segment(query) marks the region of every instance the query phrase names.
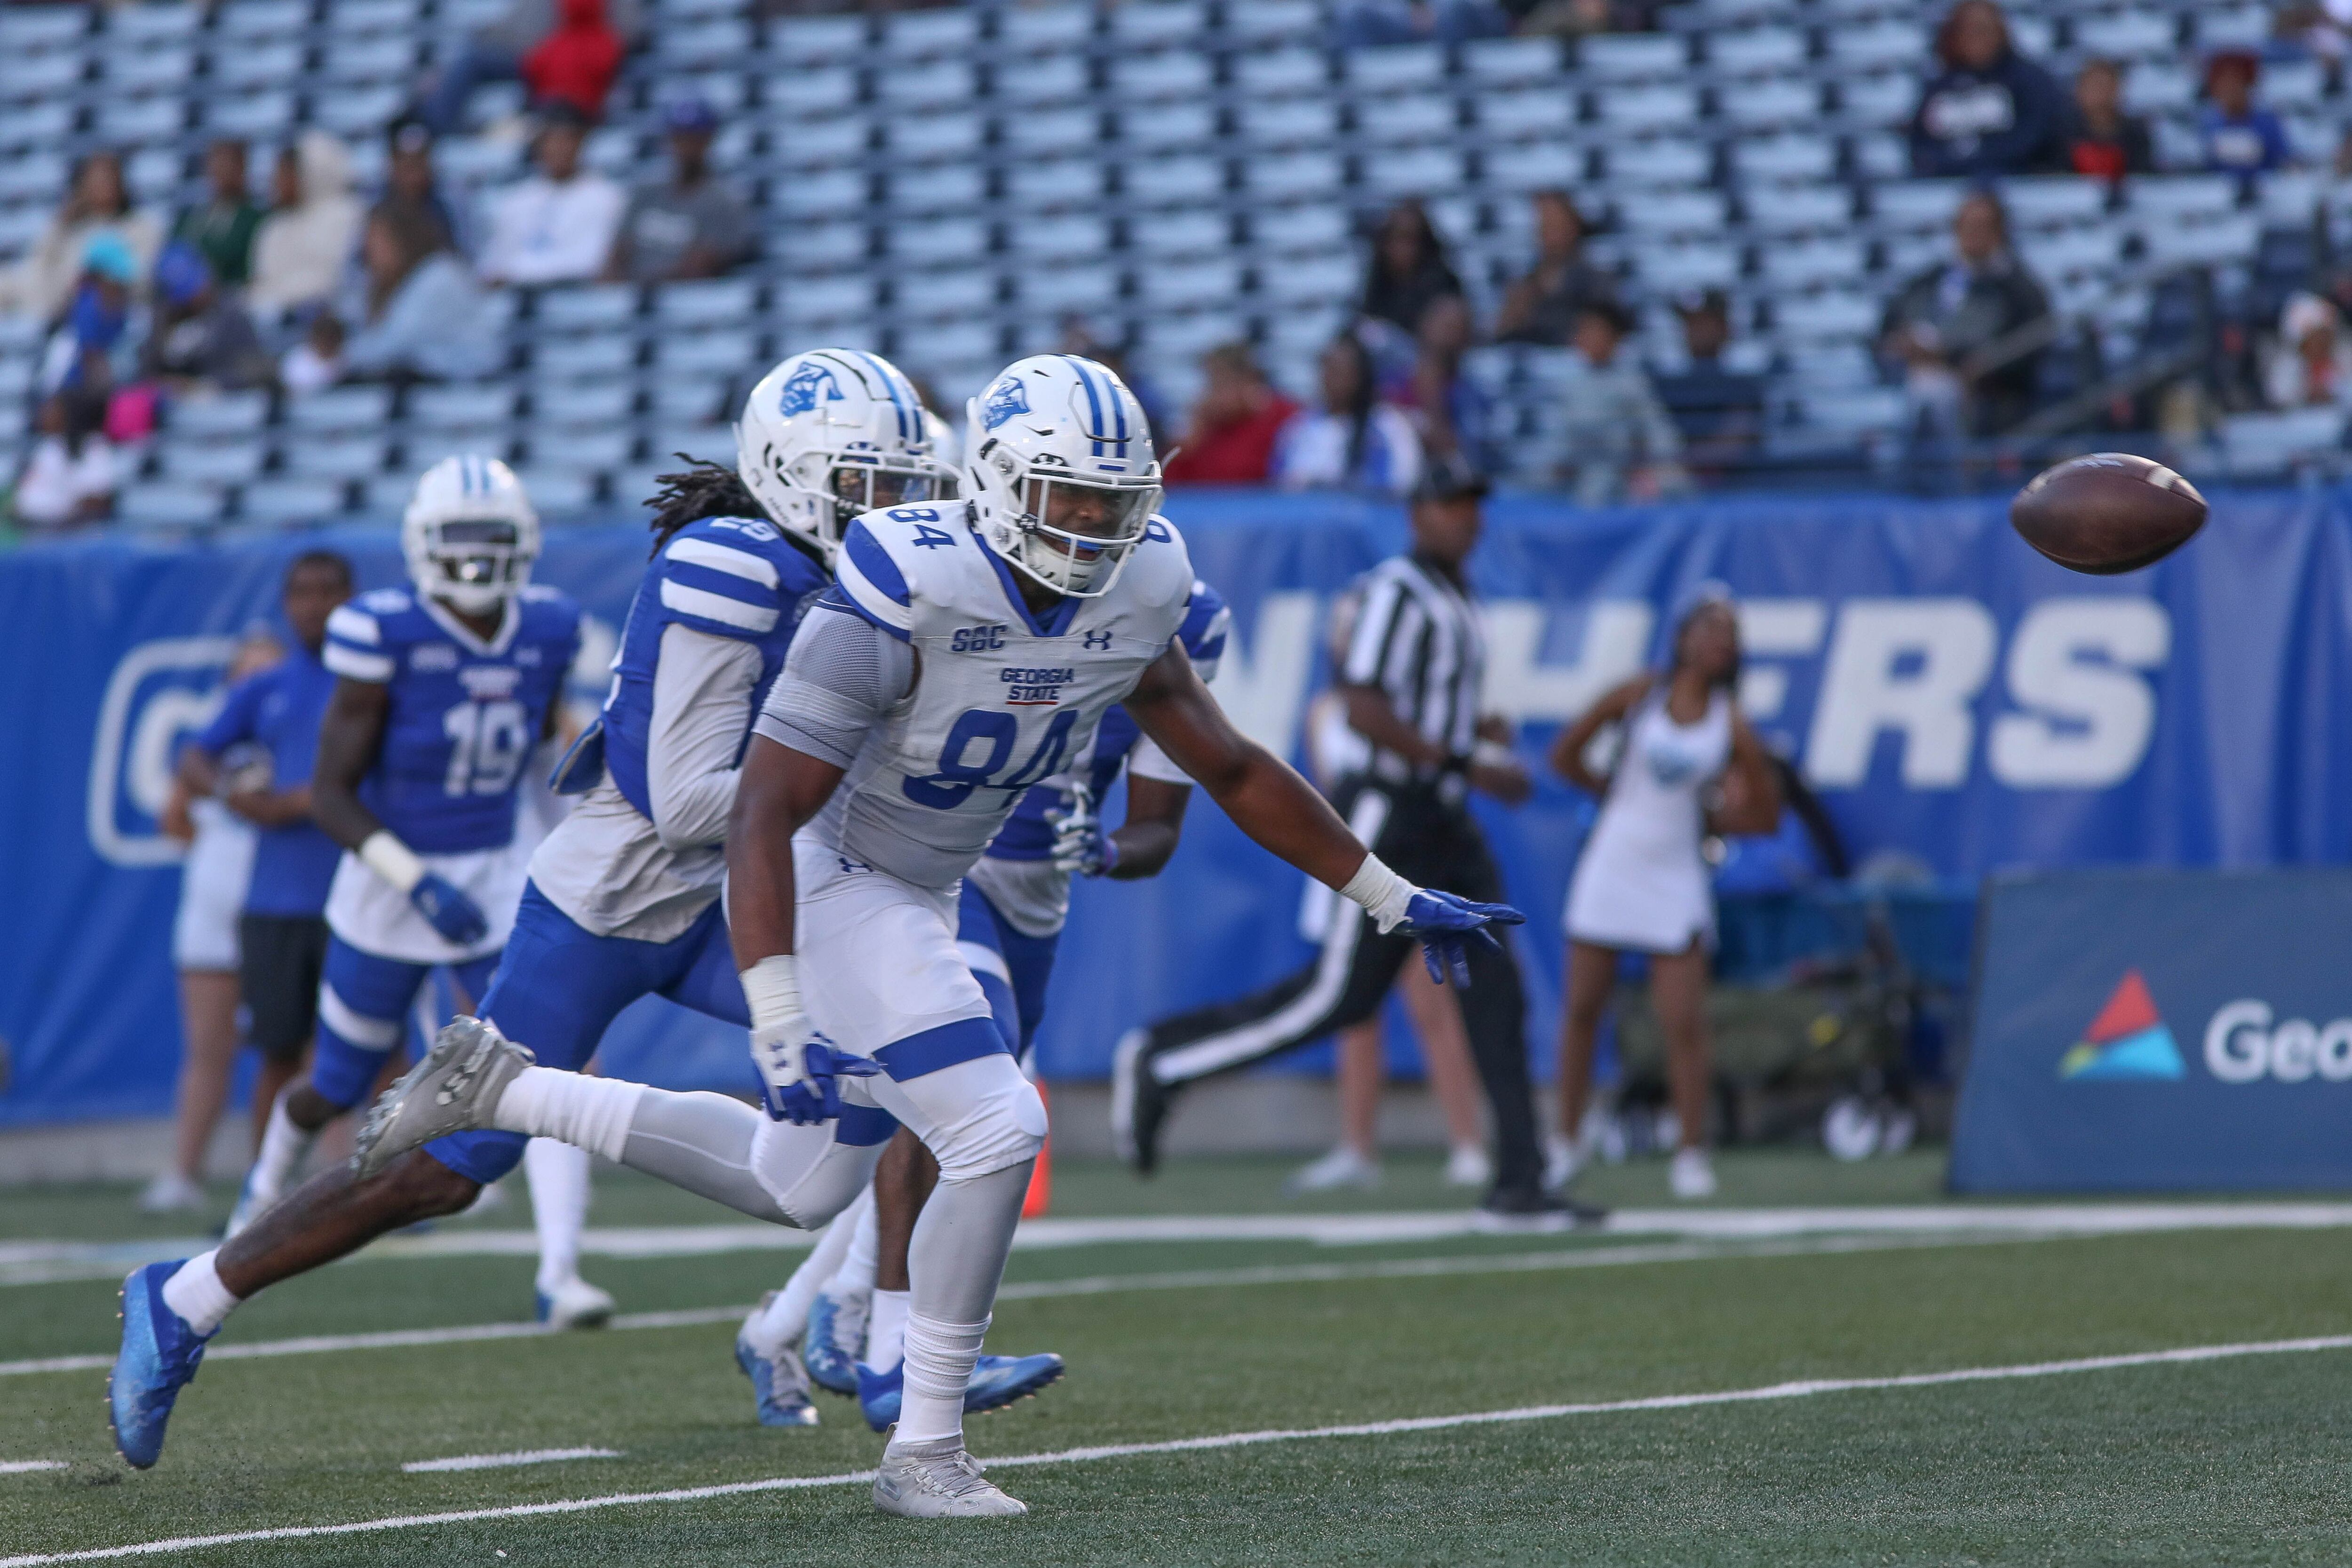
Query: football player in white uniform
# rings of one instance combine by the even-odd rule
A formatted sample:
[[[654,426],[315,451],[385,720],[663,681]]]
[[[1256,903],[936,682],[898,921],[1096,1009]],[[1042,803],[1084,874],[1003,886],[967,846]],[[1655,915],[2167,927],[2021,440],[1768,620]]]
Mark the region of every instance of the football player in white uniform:
[[[1174,638],[1194,581],[1181,538],[1157,512],[1159,468],[1140,405],[1112,372],[1075,355],[1019,360],[971,404],[963,501],[869,512],[844,538],[834,587],[804,620],[755,728],[728,834],[728,912],[769,1114],[714,1094],[678,1094],[541,1068],[486,1024],[461,1019],[378,1105],[361,1138],[362,1172],[435,1138],[481,1126],[570,1141],[762,1218],[806,1227],[832,1219],[868,1180],[876,1151],[834,1136],[843,1107],[887,1110],[931,1149],[941,1176],[913,1235],[902,1405],[873,1489],[883,1511],[918,1517],[1013,1515],[1026,1509],[986,1479],[962,1441],[963,1402],[1046,1121],[957,943],[958,886],[1031,784],[1057,773],[1114,703],[1261,845],[1363,906],[1381,928],[1420,937],[1433,971],[1465,974],[1464,944],[1521,915],[1413,887],[1370,856],[1312,786],[1226,721]]]

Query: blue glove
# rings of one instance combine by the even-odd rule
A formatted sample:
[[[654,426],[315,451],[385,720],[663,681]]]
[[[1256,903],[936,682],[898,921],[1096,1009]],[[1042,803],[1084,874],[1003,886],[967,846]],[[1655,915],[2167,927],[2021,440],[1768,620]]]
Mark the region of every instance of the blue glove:
[[[1412,896],[1403,921],[1394,930],[1419,940],[1429,973],[1437,984],[1444,984],[1450,973],[1455,984],[1466,987],[1470,983],[1467,957],[1469,942],[1473,937],[1500,950],[1490,926],[1524,924],[1525,914],[1507,904],[1473,902],[1441,890],[1424,889]]]
[[[490,925],[480,909],[469,896],[438,874],[428,871],[411,889],[408,896],[411,902],[442,937],[457,946],[470,947],[486,938]]]
[[[763,1038],[767,1031],[754,1031],[751,1050],[760,1073],[763,1106],[772,1120],[807,1126],[836,1118],[841,1112],[840,1079],[871,1077],[879,1070],[877,1063],[835,1048],[822,1032],[809,1031],[803,1038]]]

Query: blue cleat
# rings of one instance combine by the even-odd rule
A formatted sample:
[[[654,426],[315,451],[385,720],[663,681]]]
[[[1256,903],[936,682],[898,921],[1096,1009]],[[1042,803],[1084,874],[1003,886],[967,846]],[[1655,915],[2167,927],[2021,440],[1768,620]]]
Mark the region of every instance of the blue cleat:
[[[162,1300],[162,1287],[187,1261],[184,1259],[145,1265],[127,1276],[121,1293],[121,1344],[109,1381],[110,1420],[118,1450],[132,1468],[152,1468],[161,1456],[167,1422],[179,1391],[192,1380],[202,1361],[208,1336],[200,1336]]]
[[[850,1315],[844,1303],[826,1290],[819,1291],[811,1305],[802,1354],[808,1378],[816,1386],[844,1396],[856,1397],[860,1394],[859,1369],[855,1346],[843,1343],[847,1326],[842,1320]]]
[[[740,1332],[735,1346],[736,1361],[752,1384],[758,1423],[768,1427],[814,1427],[820,1424],[819,1415],[810,1398],[805,1371],[797,1353],[788,1348],[773,1360],[761,1355]]]
[[[981,1354],[967,1386],[963,1408],[967,1414],[982,1414],[1000,1409],[1039,1392],[1064,1375],[1067,1366],[1060,1355],[1049,1352],[1022,1357]],[[898,1419],[903,1399],[904,1361],[887,1373],[877,1373],[862,1362],[856,1364],[860,1408],[871,1429],[881,1433]]]

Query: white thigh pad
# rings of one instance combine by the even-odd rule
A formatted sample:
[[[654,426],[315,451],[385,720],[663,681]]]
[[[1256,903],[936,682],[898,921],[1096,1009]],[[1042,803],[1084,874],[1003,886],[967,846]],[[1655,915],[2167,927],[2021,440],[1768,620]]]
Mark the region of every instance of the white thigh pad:
[[[942,1181],[970,1180],[1023,1163],[1038,1154],[1047,1128],[1044,1101],[1008,1053],[992,1053],[901,1083],[880,1075],[859,1082],[874,1100],[916,1133],[939,1161]]]

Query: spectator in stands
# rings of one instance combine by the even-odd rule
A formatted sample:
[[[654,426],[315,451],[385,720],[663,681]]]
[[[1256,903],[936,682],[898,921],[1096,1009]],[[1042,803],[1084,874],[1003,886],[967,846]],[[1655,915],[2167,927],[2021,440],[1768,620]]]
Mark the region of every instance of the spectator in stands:
[[[1493,407],[1485,392],[1463,373],[1464,359],[1476,334],[1467,300],[1458,294],[1438,298],[1423,311],[1416,339],[1410,394],[1424,451],[1432,459],[1454,458],[1483,474],[1490,466],[1487,444]]]
[[[1597,303],[1580,315],[1574,331],[1570,370],[1561,385],[1559,473],[1580,504],[1591,506],[1680,492],[1687,488],[1687,478],[1680,466],[1680,436],[1642,365],[1621,349],[1632,324],[1621,306]]]
[[[569,106],[592,122],[602,119],[606,98],[618,73],[625,47],[607,18],[605,0],[558,0],[556,26],[520,61],[520,73],[528,89],[530,106],[541,112],[559,105]]]
[[[2150,130],[2145,119],[2126,114],[2121,108],[2121,70],[2114,61],[2095,58],[2080,68],[2074,82],[2075,115],[2069,140],[2068,163],[2074,173],[2115,183],[2127,174],[2151,173],[2155,167]]]
[[[299,397],[331,386],[342,378],[347,331],[340,317],[324,310],[312,316],[303,341],[286,353],[279,363],[278,381],[289,395]]]
[[[2048,334],[2034,342],[2035,329],[2053,325],[2047,295],[2011,249],[2004,208],[1994,195],[1980,190],[1962,202],[1953,221],[1954,258],[1927,268],[1910,280],[1888,306],[1882,331],[1883,353],[1901,366],[1921,430],[1929,433],[1954,431],[1979,437],[1996,435],[2021,421],[2030,408],[2039,361]]]
[[[105,397],[61,391],[45,398],[38,408],[37,438],[13,489],[13,512],[17,524],[28,531],[60,531],[100,521],[110,512],[120,476],[113,448],[103,434]]]
[[[489,230],[478,264],[482,278],[495,283],[541,284],[591,280],[604,273],[627,199],[618,184],[581,163],[587,123],[577,110],[560,105],[548,111],[533,149],[536,172],[495,195],[490,205]]]
[[[2352,341],[2347,341],[2342,319],[2334,304],[2311,292],[2299,292],[2290,298],[2283,310],[2278,341],[2264,374],[2264,394],[2272,406],[2282,410],[2318,405],[2352,404]]]
[[[1679,299],[1675,306],[1684,334],[1688,363],[1679,372],[1656,377],[1654,387],[1681,437],[1685,465],[1711,475],[1737,468],[1756,452],[1764,423],[1764,386],[1762,377],[1731,369],[1724,361],[1732,335],[1728,301],[1721,289],[1710,289]]]
[[[1342,331],[1325,350],[1320,360],[1320,406],[1297,412],[1284,425],[1276,440],[1270,477],[1284,489],[1340,489],[1402,496],[1410,492],[1423,470],[1421,443],[1411,420],[1399,409],[1379,399],[1371,356],[1353,331]]]
[[[369,212],[370,218],[382,212],[414,218],[438,231],[443,247],[466,253],[469,247],[459,205],[450,201],[442,188],[433,160],[434,134],[420,120],[407,119],[395,123],[387,136],[387,169],[384,191]]]
[[[139,310],[134,292],[140,279],[137,260],[126,241],[115,232],[102,230],[91,236],[83,251],[81,274],[60,321],[46,346],[37,383],[44,393],[74,387],[103,397],[135,374],[143,323],[133,320]]]
[[[273,205],[256,236],[248,302],[257,311],[283,312],[315,305],[331,298],[344,282],[362,219],[362,204],[355,194],[350,153],[338,139],[321,131],[310,130],[280,153],[273,175]]]
[[[1391,322],[1407,333],[1417,332],[1423,310],[1435,300],[1463,293],[1462,284],[1446,258],[1443,243],[1421,203],[1406,199],[1388,211],[1374,237],[1370,268],[1360,310],[1365,316]]]
[[[1596,34],[1651,31],[1658,25],[1656,0],[1537,0],[1514,28],[1521,36],[1580,38]]]
[[[2207,170],[2249,177],[2284,167],[2294,160],[2284,125],[2273,110],[2254,102],[2253,92],[2261,69],[2260,57],[2249,50],[2224,50],[2214,55],[2207,64],[2204,87],[2207,102],[2199,114],[2196,129]]]
[[[1218,344],[1202,358],[1205,386],[1190,412],[1186,428],[1165,468],[1166,481],[1172,485],[1223,484],[1235,485],[1264,484],[1271,475],[1276,441],[1299,405],[1272,386],[1246,342]]]
[[[632,195],[608,267],[614,276],[645,282],[719,276],[748,259],[753,248],[751,219],[742,193],[711,173],[709,155],[718,122],[710,105],[698,96],[673,101],[663,112],[674,168],[669,183],[640,187]]]
[[[251,200],[247,144],[239,139],[223,138],[211,143],[205,161],[209,196],[205,204],[184,210],[174,224],[170,238],[194,246],[224,288],[242,289],[249,279],[255,237],[264,214]]]
[[[1986,177],[2050,171],[2067,167],[2066,128],[2070,116],[2063,90],[2047,72],[2015,51],[2001,9],[1992,0],[1961,0],[1948,15],[1936,41],[1940,71],[1926,84],[1910,129],[1911,164],[1915,174],[1930,177]]]
[[[415,218],[384,214],[368,221],[362,251],[365,278],[355,316],[362,325],[344,346],[346,373],[355,378],[375,380],[450,379],[483,375],[497,368],[500,352],[494,331],[487,324],[479,288],[461,259],[441,246],[438,231]]]
[[[1528,9],[1528,0],[1522,0],[1511,10],[1494,0],[1361,0],[1340,14],[1334,29],[1336,44],[1344,50],[1400,44],[1434,42],[1449,46],[1475,39],[1505,36],[1510,31],[1515,13]]]
[[[153,216],[132,210],[119,153],[102,150],[85,154],[73,169],[66,199],[28,254],[0,279],[0,302],[9,313],[30,315],[53,323],[67,308],[83,277],[86,255],[93,239],[110,236],[128,251],[134,279],[145,277],[162,246],[162,228]]]
[[[1567,344],[1579,315],[1591,305],[1616,301],[1615,281],[1585,256],[1584,242],[1590,226],[1568,193],[1548,189],[1533,196],[1538,254],[1534,268],[1507,289],[1496,321],[1496,340],[1559,347]]]
[[[477,88],[493,81],[522,80],[526,60],[558,29],[557,0],[511,0],[498,22],[475,33],[433,84],[417,107],[417,115],[435,135],[446,135],[461,127],[468,100]],[[624,51],[634,45],[643,32],[643,12],[637,0],[611,0],[603,7],[611,31],[616,35]]]
[[[219,283],[205,257],[188,241],[175,240],[165,247],[156,267],[157,319],[144,343],[142,360],[142,378],[161,384],[168,392],[184,395],[207,387],[236,389],[268,381],[272,367],[250,317]]]

